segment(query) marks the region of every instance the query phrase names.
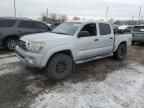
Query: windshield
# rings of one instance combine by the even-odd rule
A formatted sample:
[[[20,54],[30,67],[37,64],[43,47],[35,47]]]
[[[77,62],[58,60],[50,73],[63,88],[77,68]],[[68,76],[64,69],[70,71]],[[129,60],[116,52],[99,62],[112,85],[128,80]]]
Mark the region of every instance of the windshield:
[[[74,35],[76,31],[77,31],[81,24],[82,23],[76,22],[66,22],[64,23],[63,23],[58,26],[53,30],[51,31],[54,33],[68,35]]]
[[[135,26],[133,30],[135,32],[144,32],[144,26]]]

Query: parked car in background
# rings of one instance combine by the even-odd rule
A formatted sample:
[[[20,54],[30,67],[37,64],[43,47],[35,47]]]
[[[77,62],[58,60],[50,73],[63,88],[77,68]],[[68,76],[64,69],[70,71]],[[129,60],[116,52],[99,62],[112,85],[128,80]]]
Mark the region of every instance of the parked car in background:
[[[130,26],[125,25],[118,27],[117,33],[123,34],[126,33],[131,33],[131,32],[133,28],[133,26]]]
[[[50,27],[52,28],[50,29],[53,29],[57,27],[57,26],[61,24],[61,22],[54,22],[56,23],[51,23]]]
[[[10,50],[14,50],[16,46],[18,43],[18,39],[22,36],[27,34],[31,34],[36,33],[46,32],[50,31],[50,29],[48,25],[42,22],[34,20],[21,18],[13,18],[5,17],[1,17],[0,20],[0,47],[2,47],[6,48]]]
[[[67,22],[63,23],[57,27],[50,33],[31,34],[20,38],[18,46],[16,48],[16,54],[19,59],[28,66],[33,67],[42,68],[46,69],[47,74],[49,78],[50,79],[56,81],[62,80],[63,79],[67,77],[71,72],[75,66],[75,64],[83,63],[86,62],[106,57],[113,55],[119,60],[123,60],[125,57],[127,53],[127,49],[129,45],[131,45],[132,36],[129,34],[115,35],[111,24],[103,22],[96,22],[93,21],[89,22]]]
[[[140,43],[144,42],[144,25],[136,25],[138,26],[134,26],[134,28],[132,32],[132,44],[134,45],[136,43]]]

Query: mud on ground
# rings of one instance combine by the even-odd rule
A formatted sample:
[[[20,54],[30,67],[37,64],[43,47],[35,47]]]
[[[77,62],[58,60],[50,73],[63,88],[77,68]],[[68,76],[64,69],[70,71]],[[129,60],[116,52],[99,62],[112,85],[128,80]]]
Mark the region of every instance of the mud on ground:
[[[24,66],[24,64],[20,63],[19,60],[13,61],[8,61],[14,57],[13,55],[8,57],[4,57],[5,55],[5,51],[4,53],[2,52],[0,56],[2,56],[0,59],[0,66],[1,64],[0,71],[0,108],[28,108],[30,103],[39,95],[43,94],[46,92],[54,90],[58,87],[63,87],[64,83],[65,82],[69,82],[74,84],[77,83],[85,81],[88,79],[92,79],[96,82],[98,82],[102,81],[106,79],[108,74],[113,72],[116,70],[122,69],[126,67],[129,63],[134,61],[144,65],[144,45],[139,45],[141,46],[134,46],[129,49],[127,58],[123,61],[118,61],[111,57],[99,60],[86,63],[79,65],[76,66],[76,72],[72,73],[70,77],[67,79],[63,81],[59,82],[49,82],[49,81],[46,76],[46,73],[36,69],[29,69]],[[2,61],[6,61],[4,63],[4,65]]]

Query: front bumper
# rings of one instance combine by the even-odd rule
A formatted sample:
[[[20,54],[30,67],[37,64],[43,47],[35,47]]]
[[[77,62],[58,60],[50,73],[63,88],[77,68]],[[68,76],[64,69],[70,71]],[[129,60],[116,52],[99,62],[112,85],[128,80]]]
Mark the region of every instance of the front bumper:
[[[28,52],[24,50],[18,46],[16,48],[16,56],[26,65],[30,67],[42,68],[41,64],[44,54],[39,54],[31,52]]]

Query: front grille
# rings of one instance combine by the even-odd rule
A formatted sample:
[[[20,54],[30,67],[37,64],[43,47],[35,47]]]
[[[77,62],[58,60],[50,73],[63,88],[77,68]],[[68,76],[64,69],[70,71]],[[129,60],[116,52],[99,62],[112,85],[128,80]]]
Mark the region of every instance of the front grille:
[[[26,42],[22,41],[23,40],[19,40],[18,45],[19,47],[25,50],[26,50]]]

